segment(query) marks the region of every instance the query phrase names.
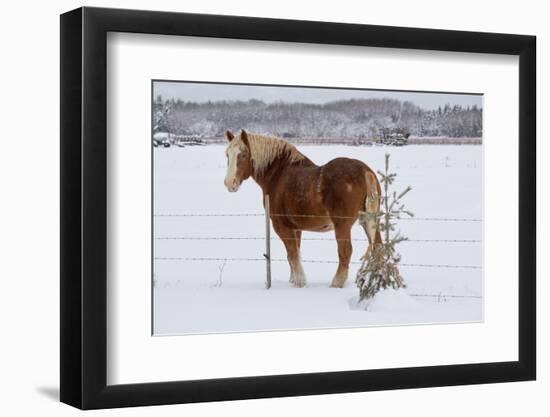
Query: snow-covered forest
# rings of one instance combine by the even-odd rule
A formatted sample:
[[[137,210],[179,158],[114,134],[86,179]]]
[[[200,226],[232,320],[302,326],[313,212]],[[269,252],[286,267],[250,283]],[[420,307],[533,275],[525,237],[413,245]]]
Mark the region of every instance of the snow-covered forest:
[[[426,110],[409,101],[386,98],[337,100],[321,104],[294,102],[277,102],[267,103],[261,100],[192,102],[175,99],[164,100],[161,96],[157,96],[153,102],[154,132],[166,132],[176,135],[195,135],[207,138],[221,137],[226,129],[237,130],[242,128],[288,138],[329,138],[368,139],[376,137],[382,129],[407,133],[415,137],[479,138],[482,134],[482,109],[477,106],[444,105],[432,110]]]

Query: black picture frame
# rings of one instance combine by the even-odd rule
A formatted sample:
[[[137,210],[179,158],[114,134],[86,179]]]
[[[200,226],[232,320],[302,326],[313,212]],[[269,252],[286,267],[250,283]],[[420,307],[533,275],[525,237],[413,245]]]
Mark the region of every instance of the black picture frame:
[[[96,8],[83,7],[61,15],[61,260],[61,332],[60,401],[82,409],[90,409],[291,396],[532,380],[536,378],[536,82],[536,38],[532,36],[273,19]],[[281,375],[119,385],[107,385],[107,182],[106,41],[108,32],[121,32],[277,41],[514,55],[519,56],[519,271],[519,356],[518,361],[403,368]]]

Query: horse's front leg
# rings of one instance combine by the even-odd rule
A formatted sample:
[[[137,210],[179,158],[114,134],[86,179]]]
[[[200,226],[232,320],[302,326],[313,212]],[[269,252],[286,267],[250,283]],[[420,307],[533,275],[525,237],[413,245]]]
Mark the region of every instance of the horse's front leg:
[[[301,231],[279,225],[274,222],[273,225],[276,232],[283,242],[287,252],[287,257],[290,268],[290,282],[296,287],[304,287],[306,284],[306,280],[300,258],[300,249]]]
[[[351,232],[352,223],[346,222],[335,222],[335,234],[337,241],[339,261],[338,267],[334,277],[330,286],[336,288],[341,288],[344,286],[348,276],[350,260],[352,255]]]
[[[302,287],[306,285],[305,276],[301,262],[301,251],[300,251],[302,231],[298,230],[294,230],[293,232],[295,240],[297,247],[297,255],[292,262],[288,256],[289,252],[287,247],[287,258],[289,259],[289,263],[291,271],[289,282],[295,286]],[[297,285],[296,279],[296,275],[303,277],[301,280],[303,285]],[[300,282],[297,283],[300,284]]]

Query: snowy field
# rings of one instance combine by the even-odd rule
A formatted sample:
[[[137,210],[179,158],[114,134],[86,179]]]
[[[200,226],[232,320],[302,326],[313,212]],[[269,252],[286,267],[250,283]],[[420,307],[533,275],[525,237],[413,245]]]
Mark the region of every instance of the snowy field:
[[[289,269],[287,262],[272,262],[272,289],[265,290],[265,262],[258,260],[226,260],[154,259],[154,335],[301,329],[468,322],[483,320],[483,269],[416,266],[412,265],[446,265],[478,267],[482,265],[482,221],[403,221],[398,223],[403,234],[413,241],[401,243],[398,247],[404,265],[401,271],[407,285],[406,290],[381,292],[367,310],[356,305],[358,290],[354,282],[358,264],[351,265],[347,286],[342,289],[328,288],[337,264],[306,262],[310,260],[338,261],[333,233],[303,233],[302,256],[308,285],[304,288],[294,288],[288,283]],[[335,157],[344,156],[360,159],[376,170],[383,170],[384,153],[391,153],[391,170],[399,174],[393,186],[397,192],[410,185],[414,188],[405,198],[406,206],[420,218],[482,219],[482,146],[413,145],[401,147],[299,146],[300,150],[317,164],[323,164]],[[226,165],[224,146],[154,148],[154,214],[263,214],[261,190],[250,178],[237,193],[228,193],[223,184]],[[238,258],[261,259],[265,250],[265,218],[261,216],[208,216],[204,217],[154,216],[154,258]],[[368,246],[363,230],[357,224],[353,229],[353,253],[352,262],[358,262]],[[286,259],[286,252],[273,231],[272,259]],[[424,240],[473,240],[477,242],[428,242]]]

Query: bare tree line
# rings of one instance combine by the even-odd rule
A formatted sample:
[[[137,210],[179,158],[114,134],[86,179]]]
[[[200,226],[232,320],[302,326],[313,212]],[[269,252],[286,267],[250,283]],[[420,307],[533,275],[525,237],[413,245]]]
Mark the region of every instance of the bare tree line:
[[[425,110],[411,102],[392,99],[355,99],[334,101],[323,104],[315,104],[295,102],[281,102],[269,103],[254,99],[246,101],[212,101],[201,103],[170,99],[165,101],[159,96],[153,102],[154,132],[167,132],[177,135],[196,135],[207,138],[221,137],[226,129],[237,130],[241,128],[273,135],[291,138],[328,138],[366,139],[376,137],[382,128],[405,133],[418,137],[479,138],[482,133],[482,109],[476,106],[468,107],[446,105],[433,110]]]

